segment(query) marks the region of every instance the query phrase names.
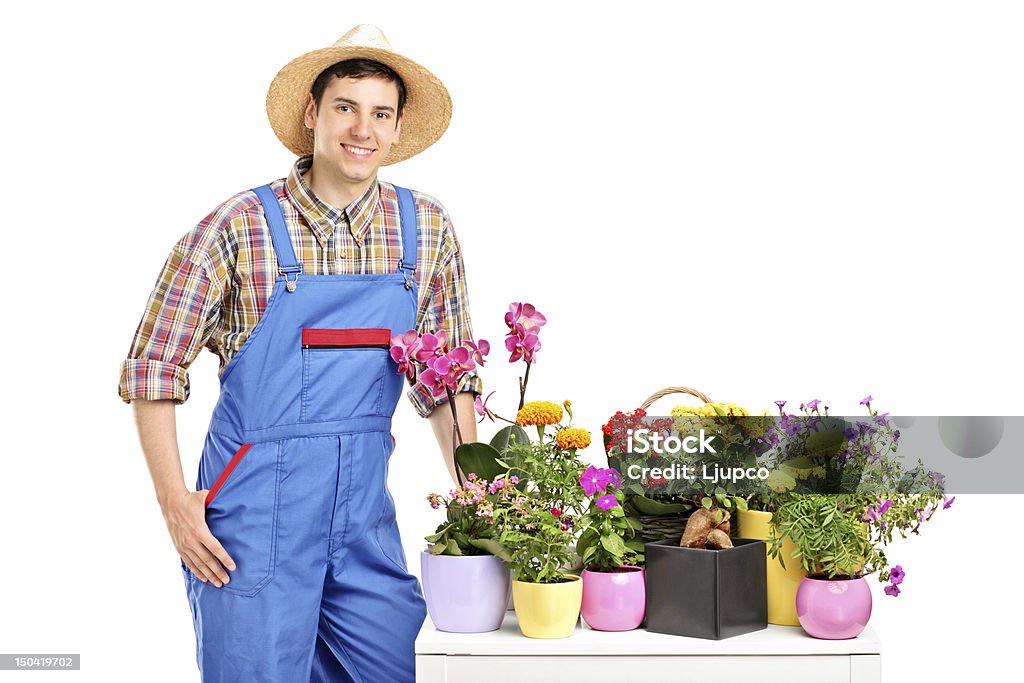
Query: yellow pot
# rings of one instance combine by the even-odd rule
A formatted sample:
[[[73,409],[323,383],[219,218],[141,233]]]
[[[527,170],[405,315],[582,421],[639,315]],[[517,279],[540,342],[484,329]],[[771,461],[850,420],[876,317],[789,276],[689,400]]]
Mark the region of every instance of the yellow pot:
[[[772,558],[766,554],[768,617],[768,623],[780,625],[799,626],[796,609],[796,593],[800,583],[805,576],[799,559],[792,556],[795,548],[792,542],[787,538],[783,543],[780,557],[785,557],[785,569],[777,558]],[[772,514],[768,512],[747,510],[738,512],[738,536],[744,538],[758,539],[767,541],[771,536],[771,524]]]
[[[579,576],[563,574],[570,581],[548,584],[530,583],[516,580],[512,581],[512,594],[519,627],[523,635],[532,638],[562,638],[570,636],[576,627],[581,609],[583,586]]]

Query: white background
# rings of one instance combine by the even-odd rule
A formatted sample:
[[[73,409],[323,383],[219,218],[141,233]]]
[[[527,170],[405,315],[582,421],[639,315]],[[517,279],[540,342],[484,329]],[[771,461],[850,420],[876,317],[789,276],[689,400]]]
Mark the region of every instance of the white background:
[[[227,196],[286,174],[294,159],[272,134],[263,109],[266,89],[279,68],[303,52],[328,45],[357,22],[379,23],[398,50],[423,63],[446,82],[456,103],[450,129],[438,144],[414,159],[384,170],[381,177],[436,195],[451,213],[465,254],[476,333],[502,349],[503,315],[510,301],[532,301],[549,319],[529,398],[575,401],[577,423],[596,433],[612,411],[633,408],[656,389],[683,383],[754,409],[821,398],[837,413],[856,413],[866,393],[892,414],[1023,414],[1019,278],[1024,104],[1024,10],[1011,2],[816,2],[624,3],[392,3],[44,3],[7,12],[2,27],[4,148],[4,443],[0,504],[0,652],[81,652],[83,672],[33,675],[40,680],[197,680],[192,626],[177,559],[155,499],[129,407],[116,396],[117,373],[163,260],[176,240]],[[892,600],[875,587],[874,627],[883,637],[885,681],[956,680],[1006,669],[1017,658],[1015,632],[1021,617],[1017,496],[962,496],[916,538],[888,553],[907,570],[903,596]],[[423,497],[449,484],[428,426],[403,399],[394,426],[398,444],[390,475],[411,570],[419,573],[417,553],[439,519]],[[193,484],[205,430],[217,393],[216,358],[205,351],[191,369],[192,397],[176,411],[186,483]],[[508,415],[514,410],[516,367],[496,350],[484,373],[494,408]]]

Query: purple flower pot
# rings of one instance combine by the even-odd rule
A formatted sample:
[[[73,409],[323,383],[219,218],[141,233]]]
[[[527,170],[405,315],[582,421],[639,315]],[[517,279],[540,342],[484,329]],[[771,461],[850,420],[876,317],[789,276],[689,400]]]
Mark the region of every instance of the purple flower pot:
[[[606,631],[627,631],[637,628],[644,620],[646,603],[645,575],[643,569],[636,567],[621,567],[617,572],[599,572],[587,570],[582,571],[583,593],[581,612],[588,625],[595,630]]]
[[[421,580],[427,608],[432,622],[438,630],[451,632],[468,633],[492,631],[500,628],[507,609],[511,587],[511,576],[503,561],[493,555],[463,556],[433,555],[427,551],[421,551]]]
[[[872,598],[870,588],[865,578],[842,580],[831,580],[807,577],[803,579],[797,590],[796,597],[797,616],[802,627],[811,636],[822,639],[848,639],[857,637],[866,627],[872,611]]]

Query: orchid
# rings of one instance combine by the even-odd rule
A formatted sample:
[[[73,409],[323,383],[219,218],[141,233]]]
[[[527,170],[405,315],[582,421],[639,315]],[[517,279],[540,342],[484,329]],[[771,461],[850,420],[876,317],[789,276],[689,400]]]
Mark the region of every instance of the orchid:
[[[512,332],[523,335],[530,332],[535,332],[546,323],[546,317],[538,311],[532,304],[515,302],[510,305],[509,311],[505,316],[505,322]]]
[[[480,417],[479,422],[483,422],[484,419],[489,418],[493,423],[494,419],[494,413],[487,407],[487,403],[496,391],[491,391],[482,401],[479,395],[476,396],[474,400],[474,407],[476,412]]]
[[[521,334],[514,332],[508,335],[505,340],[506,349],[512,353],[508,362],[514,362],[522,358],[529,363],[534,361],[534,357],[541,347],[541,343],[536,333],[527,333]]]
[[[416,360],[421,363],[428,363],[432,358],[442,356],[446,354],[448,341],[446,331],[442,329],[436,333],[427,333],[422,335],[420,339],[421,346],[416,355]]]
[[[464,345],[469,351],[474,361],[481,366],[485,365],[484,357],[490,352],[490,343],[486,340],[480,340],[478,343],[471,340],[467,340]]]
[[[401,335],[396,335],[391,338],[390,356],[398,365],[398,373],[404,373],[410,383],[415,382],[416,372],[414,363],[421,346],[420,338],[415,330],[410,330]]]

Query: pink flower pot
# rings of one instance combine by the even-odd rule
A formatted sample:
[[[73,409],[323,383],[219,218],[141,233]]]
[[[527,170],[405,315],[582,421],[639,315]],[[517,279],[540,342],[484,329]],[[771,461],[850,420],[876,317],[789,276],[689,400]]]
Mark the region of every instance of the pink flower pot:
[[[842,580],[832,580],[807,577],[803,579],[797,590],[796,597],[797,616],[802,627],[811,636],[822,639],[848,639],[857,637],[866,627],[872,611],[872,598],[870,588],[865,578]]]
[[[593,629],[604,631],[627,631],[637,628],[643,621],[645,614],[645,575],[643,569],[636,567],[621,567],[616,572],[601,572],[586,570],[582,571],[583,593],[581,612],[588,625]]]

